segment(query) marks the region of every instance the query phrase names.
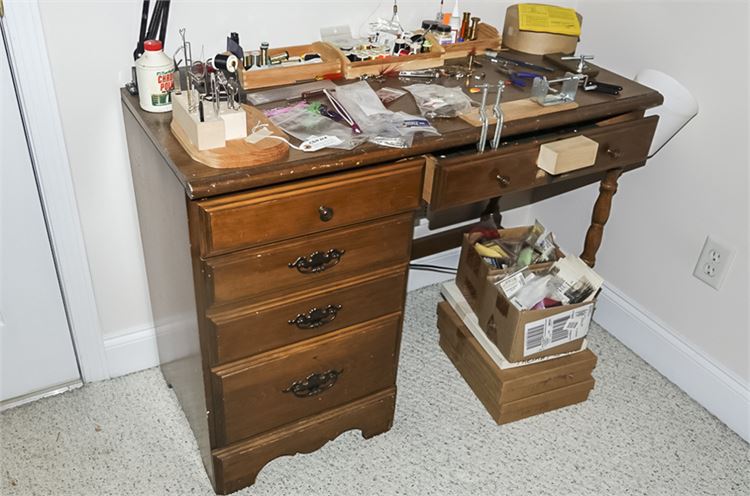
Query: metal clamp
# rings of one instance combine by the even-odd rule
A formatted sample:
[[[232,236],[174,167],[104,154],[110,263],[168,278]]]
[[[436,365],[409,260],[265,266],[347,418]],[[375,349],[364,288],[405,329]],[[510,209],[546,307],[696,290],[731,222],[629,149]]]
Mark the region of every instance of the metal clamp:
[[[542,106],[547,106],[566,103],[574,101],[580,81],[585,77],[580,74],[575,74],[567,72],[563,78],[549,80],[545,77],[539,77],[534,79],[532,87],[532,95],[531,99]],[[562,83],[561,90],[556,90],[549,85],[558,83]]]
[[[504,88],[504,81],[500,81],[497,86],[497,93],[495,103],[493,107],[493,114],[496,120],[496,125],[494,135],[491,143],[491,147],[494,151],[499,148],[503,125],[504,123],[504,115],[501,106],[501,100]]]
[[[480,138],[477,144],[477,149],[479,153],[483,153],[485,151],[488,132],[489,122],[486,110],[486,106],[489,88],[489,84],[484,84],[477,87],[482,89],[482,93],[481,102],[479,110],[479,115],[481,123],[481,127]]]
[[[573,56],[564,56],[560,57],[560,60],[578,60],[579,62],[575,72],[582,74],[587,67],[586,60],[592,60],[596,57],[593,55],[575,55]]]

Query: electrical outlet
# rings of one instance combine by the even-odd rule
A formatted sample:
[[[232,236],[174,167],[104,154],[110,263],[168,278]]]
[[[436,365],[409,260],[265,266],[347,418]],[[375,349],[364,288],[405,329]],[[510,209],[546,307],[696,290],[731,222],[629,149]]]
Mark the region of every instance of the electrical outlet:
[[[719,289],[730,267],[734,254],[734,250],[723,244],[709,237],[707,237],[694,270],[693,275],[715,289]]]

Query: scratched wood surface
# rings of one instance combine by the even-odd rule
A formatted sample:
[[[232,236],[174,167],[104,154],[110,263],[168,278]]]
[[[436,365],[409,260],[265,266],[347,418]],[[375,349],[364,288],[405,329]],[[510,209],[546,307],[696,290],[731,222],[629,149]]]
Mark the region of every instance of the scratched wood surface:
[[[203,198],[347,169],[429,153],[435,153],[476,143],[481,130],[459,119],[444,119],[433,122],[442,135],[427,137],[417,136],[412,147],[405,149],[387,148],[366,144],[350,151],[334,149],[326,149],[312,153],[291,150],[287,158],[251,168],[225,169],[210,168],[192,159],[172,134],[170,127],[171,116],[167,114],[151,114],[140,109],[137,99],[121,89],[124,112],[131,113],[141,125],[184,187],[189,199]],[[623,86],[623,91],[617,96],[581,92],[577,98],[578,108],[539,117],[531,117],[507,122],[502,133],[506,138],[525,133],[611,117],[660,105],[664,99],[658,92],[602,68],[598,80]],[[412,95],[407,94],[388,105],[391,110],[419,114]],[[479,56],[488,84],[496,83],[500,76],[487,59]],[[530,90],[511,87],[504,93],[504,101],[512,101],[530,97]],[[401,81],[392,77],[384,82],[370,82],[375,90],[382,86],[403,87],[420,81]],[[543,64],[542,57],[507,52],[509,56]],[[464,84],[459,81],[441,81],[441,84],[451,85]],[[472,93],[471,98],[478,101],[480,95]]]

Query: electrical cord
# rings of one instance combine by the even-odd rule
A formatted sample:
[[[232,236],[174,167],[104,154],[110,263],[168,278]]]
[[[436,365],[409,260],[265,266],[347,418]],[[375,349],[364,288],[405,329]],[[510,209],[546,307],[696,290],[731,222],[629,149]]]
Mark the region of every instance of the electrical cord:
[[[415,270],[419,270],[428,271],[447,274],[456,274],[457,270],[456,268],[427,264],[418,264],[410,263],[408,268]]]

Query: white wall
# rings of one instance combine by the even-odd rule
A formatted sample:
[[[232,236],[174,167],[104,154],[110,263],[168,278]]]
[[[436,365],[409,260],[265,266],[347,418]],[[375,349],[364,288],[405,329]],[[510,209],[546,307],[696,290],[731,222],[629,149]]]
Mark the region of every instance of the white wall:
[[[595,53],[598,63],[624,75],[633,76],[642,68],[654,68],[668,73],[688,87],[700,103],[700,114],[644,168],[622,176],[598,259],[597,270],[614,286],[699,352],[746,385],[750,383],[748,305],[748,89],[748,7],[745,1],[721,2],[696,2],[579,0],[577,9],[584,17],[584,31],[580,47],[581,53]],[[564,246],[579,248],[589,222],[590,212],[598,187],[592,187],[534,205],[530,212],[555,231]],[[705,238],[709,233],[738,250],[733,264],[720,292],[713,289],[691,276]],[[710,75],[727,69],[735,76],[736,85],[727,78]]]
[[[130,79],[130,68],[140,20],[141,1],[99,1],[39,0],[40,8],[52,72],[62,120],[102,327],[106,338],[150,329],[151,321],[145,277],[120,104],[119,88]],[[224,48],[229,31],[238,31],[245,46],[256,46],[265,39],[274,45],[300,44],[319,39],[319,27],[347,24],[356,32],[367,28],[366,23],[380,16],[391,17],[391,1],[342,0],[334,1],[175,1],[171,5],[166,51],[171,54],[178,45],[178,28],[185,27],[193,45],[193,56],[199,58],[203,46],[207,57]],[[438,1],[402,1],[400,5],[400,18],[405,25],[414,25],[424,18],[432,17],[437,9]],[[500,24],[508,2],[485,1],[461,1],[461,7],[496,25]]]
[[[715,361],[747,382],[747,235],[747,154],[746,85],[734,91],[725,74],[741,77],[747,73],[747,14],[742,1],[732,3],[733,12],[718,19],[717,2],[685,3],[655,0],[647,2],[581,0],[561,3],[577,6],[585,17],[581,50],[596,54],[598,63],[629,76],[646,66],[664,70],[685,83],[697,96],[702,108],[700,115],[644,169],[623,177],[611,220],[606,229],[598,267],[609,281]],[[53,74],[104,333],[109,339],[152,326],[119,100],[119,89],[128,79],[139,22],[141,1],[82,2],[39,0]],[[390,17],[391,0],[197,2],[176,0],[172,3],[167,49],[170,53],[177,45],[177,28],[186,27],[198,57],[204,44],[207,57],[221,49],[228,31],[238,31],[245,46],[253,46],[265,39],[276,45],[303,43],[317,39],[320,26],[348,24],[356,31],[366,28],[366,22],[380,16]],[[517,212],[520,217],[537,216],[554,229],[565,246],[580,247],[596,191],[594,187]],[[690,276],[705,234],[717,235],[739,249],[733,270],[719,293]],[[500,27],[508,1],[461,1],[461,7]],[[434,13],[438,1],[400,1],[402,22],[409,26]],[[745,53],[735,57],[717,47],[743,47]],[[720,68],[722,76],[706,76],[712,67]]]

